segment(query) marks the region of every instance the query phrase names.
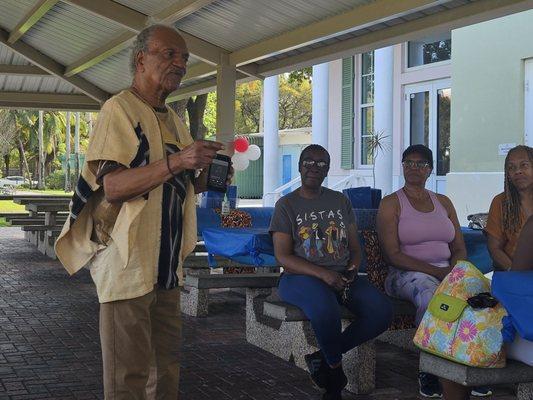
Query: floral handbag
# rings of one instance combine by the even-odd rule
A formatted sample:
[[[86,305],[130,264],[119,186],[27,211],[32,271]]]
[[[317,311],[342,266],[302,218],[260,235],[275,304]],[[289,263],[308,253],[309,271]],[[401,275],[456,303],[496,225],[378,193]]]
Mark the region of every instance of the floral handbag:
[[[505,366],[505,357],[501,332],[502,324],[502,319],[506,314],[505,310],[495,299],[490,296],[490,281],[475,267],[467,261],[459,261],[438,287],[418,328],[414,338],[414,344],[422,350],[468,366],[491,368],[501,368]]]

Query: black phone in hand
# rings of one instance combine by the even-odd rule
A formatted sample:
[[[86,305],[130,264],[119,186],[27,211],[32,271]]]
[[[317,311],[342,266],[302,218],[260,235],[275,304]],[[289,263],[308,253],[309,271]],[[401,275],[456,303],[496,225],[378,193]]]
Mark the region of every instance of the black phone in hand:
[[[227,178],[229,173],[231,162],[230,157],[221,154],[217,154],[213,160],[209,167],[207,181],[207,189],[212,191],[225,192],[227,191]]]

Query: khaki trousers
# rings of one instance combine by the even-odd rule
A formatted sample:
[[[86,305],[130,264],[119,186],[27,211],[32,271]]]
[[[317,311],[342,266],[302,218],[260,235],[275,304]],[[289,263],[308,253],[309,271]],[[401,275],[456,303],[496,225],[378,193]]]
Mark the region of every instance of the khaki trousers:
[[[179,353],[181,334],[180,303],[180,289],[176,288],[171,290],[155,289],[151,292],[139,298],[103,303],[100,307],[100,332],[103,362],[104,392],[106,400],[178,400],[179,370]]]

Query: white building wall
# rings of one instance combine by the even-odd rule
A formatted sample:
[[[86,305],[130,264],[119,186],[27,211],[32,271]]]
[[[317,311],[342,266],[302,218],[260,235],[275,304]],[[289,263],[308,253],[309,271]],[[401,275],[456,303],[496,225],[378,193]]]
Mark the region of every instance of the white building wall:
[[[403,184],[403,179],[401,175],[401,154],[407,146],[405,128],[404,130],[405,118],[404,102],[405,88],[408,85],[450,78],[451,74],[451,62],[446,62],[414,68],[406,68],[406,44],[393,45],[393,69],[392,142],[392,191],[398,190]],[[356,55],[355,82],[354,93],[355,99],[354,104],[355,110],[354,133],[355,137],[354,146],[355,168],[351,170],[341,169],[341,112],[342,72],[342,60],[337,60],[330,63],[329,100],[329,130],[328,149],[332,158],[332,164],[330,168],[329,181],[329,186],[351,175],[355,175],[357,186],[373,186],[372,167],[359,166],[359,127],[360,123],[358,110],[360,94],[360,84],[359,80],[360,72],[359,57]]]
[[[510,143],[523,144],[525,140],[525,61],[533,56],[533,43],[530,39],[533,35],[533,10],[458,29],[452,32],[453,57],[451,143],[451,169],[452,173],[448,174],[448,192],[457,209],[460,222],[465,223],[467,214],[488,211],[491,199],[495,195],[503,190],[503,171],[505,154],[499,151],[500,145]]]

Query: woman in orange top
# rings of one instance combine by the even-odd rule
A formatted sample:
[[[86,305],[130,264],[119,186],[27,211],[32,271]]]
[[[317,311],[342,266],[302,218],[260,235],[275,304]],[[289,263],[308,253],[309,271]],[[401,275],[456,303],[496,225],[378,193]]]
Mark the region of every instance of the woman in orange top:
[[[507,270],[511,268],[517,241],[523,226],[527,220],[533,213],[533,147],[519,145],[510,150],[505,160],[505,181],[504,192],[497,195],[492,202],[485,231],[488,236],[488,246],[495,268],[501,270]]]

